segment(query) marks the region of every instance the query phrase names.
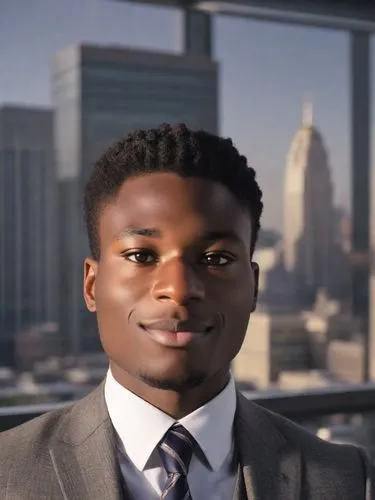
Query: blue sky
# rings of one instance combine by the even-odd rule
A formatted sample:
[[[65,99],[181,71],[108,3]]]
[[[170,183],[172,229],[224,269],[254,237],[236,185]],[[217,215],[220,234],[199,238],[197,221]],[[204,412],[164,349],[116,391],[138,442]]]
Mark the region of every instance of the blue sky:
[[[305,94],[311,94],[314,102],[314,122],[323,134],[329,152],[337,203],[350,206],[349,83],[349,36],[345,33],[219,16],[214,22],[214,57],[220,64],[220,100],[221,134],[232,137],[237,145],[257,171],[265,196],[264,226],[281,228],[282,190],[285,159],[292,137],[300,125],[302,102]],[[101,0],[1,0],[0,33],[0,103],[50,104],[49,64],[53,54],[70,43],[89,42],[179,52],[181,48],[179,37],[180,15],[177,10]]]

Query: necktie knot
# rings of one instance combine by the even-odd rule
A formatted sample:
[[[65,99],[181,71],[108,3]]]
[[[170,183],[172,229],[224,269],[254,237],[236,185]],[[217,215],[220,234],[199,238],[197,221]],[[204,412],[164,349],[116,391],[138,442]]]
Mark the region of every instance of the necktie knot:
[[[169,429],[160,443],[158,449],[163,465],[168,475],[173,474],[177,474],[187,476],[188,471],[193,452],[194,440],[188,431],[180,424],[175,424]]]

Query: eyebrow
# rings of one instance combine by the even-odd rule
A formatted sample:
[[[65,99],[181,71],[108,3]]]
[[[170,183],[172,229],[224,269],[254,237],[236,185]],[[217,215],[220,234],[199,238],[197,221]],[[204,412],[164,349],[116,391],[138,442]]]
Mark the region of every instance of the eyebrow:
[[[135,227],[131,226],[124,229],[115,235],[115,239],[117,240],[131,236],[143,236],[153,238],[162,238],[163,234],[159,229],[155,228],[145,228]],[[209,242],[213,242],[223,240],[228,240],[236,242],[241,242],[242,240],[236,232],[232,230],[214,230],[206,232],[203,236],[202,240]]]
[[[159,238],[163,237],[161,231],[155,228],[147,228],[131,227],[127,227],[115,235],[115,239],[118,240],[122,239],[126,237],[137,235],[138,236],[143,236],[150,237]]]

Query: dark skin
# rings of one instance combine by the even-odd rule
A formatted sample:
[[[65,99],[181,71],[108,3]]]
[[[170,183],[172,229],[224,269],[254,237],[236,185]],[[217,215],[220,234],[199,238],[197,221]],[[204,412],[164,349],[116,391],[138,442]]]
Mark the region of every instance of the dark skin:
[[[228,383],[230,364],[241,348],[251,312],[255,309],[258,279],[258,266],[251,261],[252,222],[248,209],[242,206],[228,189],[221,184],[198,178],[183,178],[173,173],[154,173],[127,179],[116,196],[104,206],[99,219],[100,259],[86,258],[84,266],[84,295],[88,309],[96,313],[102,345],[109,358],[113,376],[121,385],[176,419],[182,418],[215,397]],[[192,342],[183,346],[162,345],[150,335],[146,325],[159,320],[166,321],[178,331],[198,331]]]

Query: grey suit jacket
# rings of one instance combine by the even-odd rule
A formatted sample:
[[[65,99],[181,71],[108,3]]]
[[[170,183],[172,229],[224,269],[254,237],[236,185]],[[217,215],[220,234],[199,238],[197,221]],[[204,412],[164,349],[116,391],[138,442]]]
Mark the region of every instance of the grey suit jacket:
[[[115,451],[114,433],[104,399],[104,382],[84,399],[62,409],[48,413],[12,430],[0,434],[0,500],[131,500],[123,489]],[[254,404],[238,393],[238,407],[235,420],[235,433],[236,445],[240,460],[236,490],[232,500],[375,500],[372,483],[374,474],[372,468],[364,453],[355,447],[331,444],[320,440],[295,424]]]

